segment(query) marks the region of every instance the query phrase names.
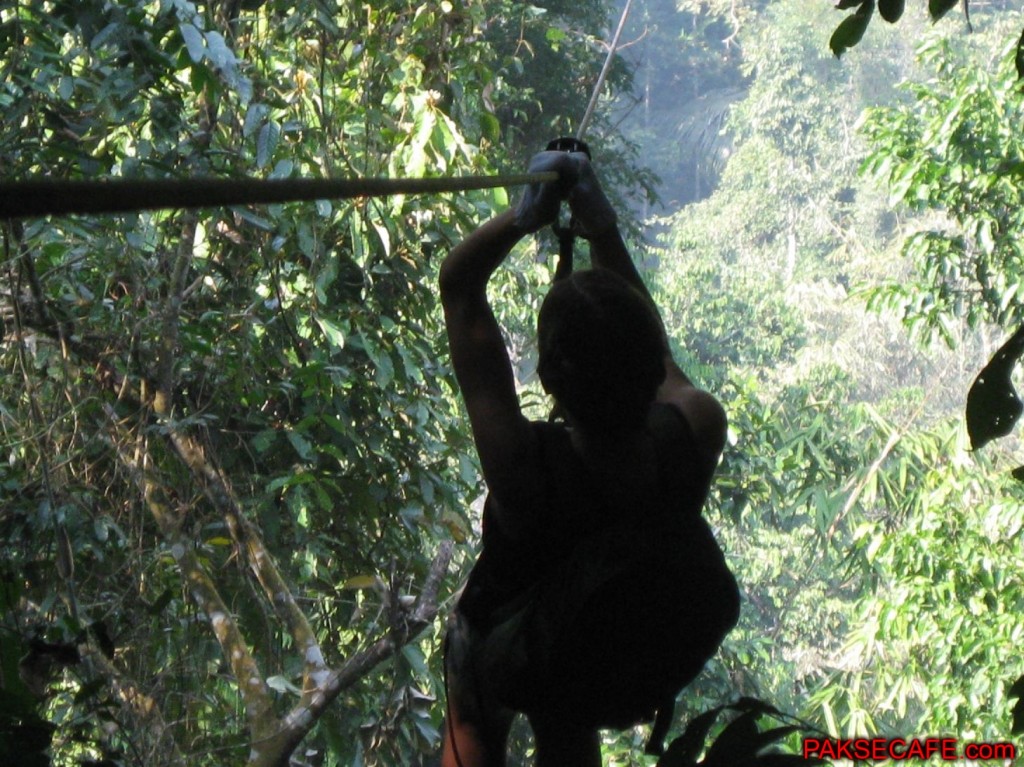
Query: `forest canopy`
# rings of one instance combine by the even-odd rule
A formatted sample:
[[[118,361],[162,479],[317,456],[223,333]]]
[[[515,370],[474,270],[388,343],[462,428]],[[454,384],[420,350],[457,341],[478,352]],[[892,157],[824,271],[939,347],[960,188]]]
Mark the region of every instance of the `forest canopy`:
[[[444,618],[478,548],[481,479],[447,355],[435,287],[439,262],[455,242],[518,194],[504,190],[4,221],[0,282],[0,752],[28,765],[313,764],[429,764],[437,751],[444,708],[441,650]],[[1022,462],[1013,437],[970,452],[962,417],[969,385],[1021,320],[1021,11],[1003,0],[970,4],[970,24],[910,3],[896,25],[867,23],[876,3],[840,4],[847,18],[813,0],[684,0],[676,5],[637,0],[588,135],[604,185],[616,195],[683,368],[727,406],[730,440],[706,514],[723,543],[744,595],[740,626],[680,700],[674,736],[700,713],[745,697],[763,700],[832,736],[950,734],[961,740],[1011,741],[1013,680],[1022,675],[1021,489],[1009,471]],[[554,136],[573,134],[600,70],[621,3],[489,0],[465,2],[19,0],[0,4],[0,177],[78,179],[436,177],[517,172]],[[534,375],[533,324],[557,245],[542,236],[501,273],[496,304],[531,416],[548,411]],[[603,752],[609,765],[654,765],[642,752],[644,731],[605,734]],[[517,729],[510,764],[529,763],[529,733]],[[887,22],[895,3],[877,3]]]

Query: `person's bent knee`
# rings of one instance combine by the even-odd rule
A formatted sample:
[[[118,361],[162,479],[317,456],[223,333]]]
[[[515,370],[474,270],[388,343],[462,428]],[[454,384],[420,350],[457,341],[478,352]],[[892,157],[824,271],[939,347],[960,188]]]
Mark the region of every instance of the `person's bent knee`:
[[[505,767],[507,740],[513,716],[511,712],[483,693],[484,686],[477,677],[474,654],[476,650],[475,635],[464,619],[456,614],[448,628],[445,651],[447,710],[443,734],[442,767]]]

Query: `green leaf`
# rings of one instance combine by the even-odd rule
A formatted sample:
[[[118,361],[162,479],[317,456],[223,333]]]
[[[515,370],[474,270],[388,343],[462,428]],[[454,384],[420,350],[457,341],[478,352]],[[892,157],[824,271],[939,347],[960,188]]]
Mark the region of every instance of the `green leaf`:
[[[237,64],[237,60],[235,56],[234,51],[229,48],[223,36],[219,32],[211,31],[204,35],[206,41],[207,53],[215,66],[221,69],[234,69]]]
[[[383,258],[388,259],[391,255],[391,238],[386,224],[380,222],[374,218],[370,222],[380,241],[383,253]]]
[[[412,720],[413,724],[423,737],[427,743],[436,743],[439,738],[439,734],[437,728],[432,725],[429,721],[415,716]]]
[[[342,586],[343,589],[363,590],[376,587],[379,583],[379,579],[373,575],[358,575],[350,578],[345,581]]]
[[[310,461],[314,459],[315,455],[312,445],[306,437],[299,433],[293,430],[286,431],[287,438],[301,459],[305,461]]]
[[[270,108],[267,104],[259,103],[252,103],[247,110],[243,125],[242,136],[249,139],[264,124],[270,113]]]
[[[280,134],[280,129],[276,122],[272,121],[268,121],[261,129],[257,141],[257,153],[256,160],[258,168],[265,168],[270,162],[279,140]]]
[[[480,113],[479,118],[481,132],[484,138],[491,142],[497,144],[500,140],[501,133],[500,122],[492,113],[484,111]]]
[[[180,28],[189,56],[195,64],[202,61],[206,51],[206,44],[202,34],[192,23],[181,23]]]
[[[933,22],[937,21],[958,4],[959,0],[929,0],[928,8],[930,16]]]
[[[362,336],[363,347],[370,359],[376,369],[375,376],[375,380],[378,386],[382,388],[387,387],[393,379],[394,373],[394,366],[390,356],[385,349],[380,348],[363,333]]]
[[[1024,32],[1023,30],[1020,38],[1019,38],[1016,49],[1015,58],[1015,67],[1019,79],[1024,79]]]
[[[283,159],[276,163],[275,166],[268,177],[272,179],[283,179],[288,178],[291,176],[294,169],[294,161],[287,159]]]
[[[401,654],[408,663],[414,672],[421,676],[429,676],[429,669],[427,668],[426,661],[422,652],[418,646],[414,644],[408,644],[402,647]]]
[[[546,31],[545,36],[552,50],[557,52],[560,48],[560,44],[566,40],[567,36],[565,31],[556,27],[551,27]]]
[[[338,325],[331,321],[321,317],[317,317],[316,321],[333,349],[338,350],[344,349],[345,345],[345,334]]]
[[[1014,367],[1024,352],[1024,326],[1022,326],[996,353],[975,380],[968,394],[966,409],[966,421],[972,449],[977,450],[992,441],[1010,433],[1024,409],[1024,405],[1018,397],[1011,380]]]
[[[1010,162],[1004,163],[996,170],[996,176],[1024,176],[1024,162]],[[1024,37],[1022,37],[1022,43],[1024,43]],[[1020,62],[1024,65],[1024,59]]]
[[[666,767],[670,765],[693,765],[704,746],[708,734],[715,721],[724,708],[720,706],[702,713],[690,721],[682,735],[674,739],[667,748],[663,756],[658,763],[658,767]]]
[[[878,9],[881,16],[886,22],[895,23],[903,15],[905,4],[904,0],[878,0]]]
[[[833,34],[830,40],[830,47],[833,53],[837,58],[861,41],[874,11],[874,0],[865,0],[857,11],[842,21]]]

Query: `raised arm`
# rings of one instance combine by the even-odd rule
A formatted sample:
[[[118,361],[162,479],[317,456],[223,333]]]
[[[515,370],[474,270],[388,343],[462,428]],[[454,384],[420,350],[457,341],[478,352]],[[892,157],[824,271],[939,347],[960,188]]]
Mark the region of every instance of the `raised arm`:
[[[504,212],[477,229],[451,251],[442,264],[439,281],[452,362],[469,417],[485,480],[499,507],[516,508],[532,502],[538,486],[533,433],[521,411],[515,388],[514,376],[498,323],[487,300],[486,287],[491,276],[522,237],[555,220],[567,187],[557,183],[532,186],[517,209]],[[565,153],[542,153],[531,162],[530,171],[565,169],[567,181],[571,183],[573,165]],[[515,519],[505,520],[510,533],[514,534]]]
[[[595,268],[609,269],[625,279],[643,295],[647,297],[656,313],[657,308],[627,249],[617,226],[617,215],[604,193],[589,161],[584,154],[572,154],[578,166],[578,180],[569,197],[569,202],[582,236],[589,240],[591,248],[591,261]],[[656,401],[674,405],[686,419],[702,451],[716,460],[724,448],[727,429],[727,420],[723,407],[713,395],[694,386],[672,357],[667,335],[664,335],[664,359],[666,377],[656,396]]]

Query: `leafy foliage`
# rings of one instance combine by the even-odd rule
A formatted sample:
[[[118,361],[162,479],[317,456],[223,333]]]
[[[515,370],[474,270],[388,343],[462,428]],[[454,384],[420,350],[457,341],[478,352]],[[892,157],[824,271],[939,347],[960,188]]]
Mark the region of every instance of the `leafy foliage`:
[[[846,17],[837,27],[830,40],[830,47],[837,58],[861,41],[875,10],[875,0],[840,0],[835,7],[841,10],[856,8],[854,12]],[[883,19],[890,24],[895,24],[903,15],[906,0],[878,0],[878,10]],[[959,4],[961,0],[928,0],[927,11],[932,22],[937,22]],[[1015,63],[1018,78],[1024,79],[1024,32],[1016,44]],[[969,0],[962,0],[965,21],[970,28]]]
[[[505,199],[499,194],[425,200],[406,198],[31,222],[6,229],[0,293],[4,509],[0,517],[0,661],[3,671],[0,742],[59,765],[105,759],[114,763],[181,764],[200,752],[229,765],[252,757],[248,707],[233,653],[217,637],[227,615],[244,640],[232,645],[257,665],[270,720],[303,709],[310,653],[275,613],[280,603],[252,575],[261,543],[332,666],[363,658],[378,638],[404,637],[387,664],[364,667],[305,731],[303,747],[324,764],[414,764],[436,746],[441,713],[437,626],[408,630],[408,605],[422,590],[441,542],[473,540],[472,502],[482,492],[455,400],[431,284],[441,251]],[[962,340],[965,325],[1018,317],[1019,103],[1010,61],[1020,69],[1020,43],[990,68],[928,35],[923,62],[931,76],[864,123],[875,148],[864,166],[906,205],[893,214],[850,172],[864,156],[853,123],[868,100],[886,100],[909,71],[900,41],[859,40],[879,55],[829,60],[817,3],[712,2],[644,12],[670,44],[644,73],[649,90],[700,97],[686,122],[666,112],[644,128],[674,137],[646,157],[669,172],[690,162],[694,204],[669,220],[656,283],[684,367],[726,400],[733,429],[711,510],[745,590],[744,621],[687,698],[769,697],[838,733],[939,730],[996,738],[1005,728],[1020,634],[1020,492],[964,458],[959,433],[946,417],[974,357],[924,359],[882,319],[865,320],[847,290],[888,273],[894,284],[872,292],[872,306],[894,308],[915,328]],[[5,176],[101,177],[435,175],[520,167],[526,155],[571,124],[597,70],[604,3],[382,2],[115,3],[94,1],[20,4],[0,11],[2,63],[0,165]],[[519,261],[495,285],[521,381],[531,377],[530,325],[546,269]],[[767,708],[745,708],[706,751],[703,763],[787,763],[760,750],[788,732],[754,727]],[[632,168],[636,149],[607,123],[596,128],[611,183],[648,198],[653,178]],[[721,708],[693,720],[667,759],[697,760]],[[912,280],[880,239],[909,222],[919,230],[905,251],[920,267]],[[612,763],[633,763],[641,735],[606,736]],[[887,21],[899,16],[899,2],[877,2]],[[625,67],[614,72],[610,92],[629,85]],[[210,610],[201,592],[222,597],[224,611]],[[226,515],[221,490],[245,513]]]
[[[766,697],[817,722],[833,736],[942,730],[995,739],[1006,734],[1006,698],[1001,682],[1016,669],[1013,637],[1021,631],[1019,557],[1020,496],[977,455],[968,459],[957,419],[969,379],[980,366],[979,345],[955,311],[948,314],[949,335],[962,345],[956,353],[916,350],[899,332],[891,313],[867,320],[855,297],[878,294],[882,279],[908,292],[919,287],[888,242],[895,231],[932,224],[934,215],[917,205],[894,210],[855,169],[869,151],[874,161],[898,164],[935,150],[921,132],[904,144],[908,154],[865,147],[855,128],[865,106],[919,118],[918,104],[908,102],[893,85],[919,79],[900,36],[871,36],[860,42],[872,55],[846,58],[839,68],[806,43],[820,38],[821,17],[791,2],[744,20],[739,36],[747,60],[747,98],[729,109],[734,148],[713,195],[680,211],[670,222],[656,278],[671,335],[680,340],[687,371],[722,397],[730,416],[730,442],[720,470],[712,514],[745,594],[740,625],[729,638],[704,688],[729,682],[737,693]],[[987,17],[973,49],[984,51],[1017,16]],[[985,67],[976,63],[938,79],[928,69],[922,88],[944,90],[948,80]],[[968,174],[958,156],[934,159],[936,172]],[[939,29],[927,34],[928,45],[941,47]]]
[[[860,42],[867,28],[869,22],[875,10],[875,0],[864,0],[858,4],[855,12],[844,19],[837,28],[828,43],[832,51],[837,58]],[[902,8],[893,6],[887,2],[883,16],[888,22],[896,19],[886,18],[891,15],[898,19],[902,12]],[[847,7],[847,4],[842,4],[838,7]]]
[[[952,321],[963,315],[971,328],[982,322],[1014,325],[1020,316],[1018,300],[1022,258],[1018,242],[1021,228],[1021,186],[1008,170],[1024,150],[1018,129],[1023,101],[1009,65],[1010,50],[1004,49],[989,65],[965,66],[949,43],[933,39],[923,44],[918,54],[936,78],[909,87],[914,103],[870,111],[863,128],[872,148],[863,170],[889,185],[892,201],[904,203],[914,210],[931,212],[922,226],[905,240],[903,248],[916,270],[915,278],[888,285],[872,293],[872,304],[899,311],[912,330],[925,337],[938,335],[951,344],[953,340]]]
[[[18,586],[0,614],[5,648],[36,642],[85,647],[83,661],[44,669],[35,698],[10,698],[20,709],[4,713],[4,734],[26,741],[36,721],[60,721],[51,748],[56,765],[87,758],[177,765],[202,752],[232,764],[269,758],[270,748],[254,749],[245,736],[290,711],[310,735],[303,747],[329,764],[407,764],[436,747],[440,717],[437,627],[425,631],[407,605],[423,590],[443,541],[471,541],[471,503],[482,492],[446,356],[433,286],[438,258],[456,238],[508,199],[501,192],[435,199],[389,199],[28,222],[6,228],[3,264],[2,425],[9,450],[0,469],[5,499],[0,531],[4,581]],[[563,9],[530,14],[510,3],[266,2],[200,6],[186,0],[146,3],[24,3],[0,11],[0,39],[4,48],[0,166],[8,178],[174,177],[252,175],[274,178],[370,175],[413,176],[486,172],[511,161],[501,139],[520,130],[495,104],[527,103],[533,81],[546,83],[543,56],[528,40],[556,41]],[[306,700],[332,667],[353,670],[339,706],[314,715]],[[533,293],[545,269],[525,268],[502,286],[511,296]],[[493,19],[524,29],[515,57],[497,48]],[[504,323],[518,332],[530,303],[512,302]],[[572,46],[579,79],[597,54],[588,46]],[[604,7],[591,4],[582,36],[599,34]],[[387,665],[359,668],[364,659],[385,657],[406,642]]]

